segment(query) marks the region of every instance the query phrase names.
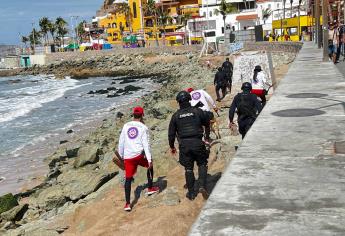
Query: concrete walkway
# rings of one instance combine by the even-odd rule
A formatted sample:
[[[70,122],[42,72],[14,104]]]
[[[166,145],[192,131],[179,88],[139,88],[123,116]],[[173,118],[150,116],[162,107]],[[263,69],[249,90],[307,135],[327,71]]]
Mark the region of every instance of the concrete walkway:
[[[339,142],[345,140],[345,79],[331,62],[322,62],[321,50],[316,50],[313,43],[305,43],[302,49],[271,99],[247,135],[236,155],[218,183],[211,196],[191,230],[190,235],[253,235],[257,236],[266,235],[283,236],[311,235],[315,236],[326,235],[345,235],[345,142]]]

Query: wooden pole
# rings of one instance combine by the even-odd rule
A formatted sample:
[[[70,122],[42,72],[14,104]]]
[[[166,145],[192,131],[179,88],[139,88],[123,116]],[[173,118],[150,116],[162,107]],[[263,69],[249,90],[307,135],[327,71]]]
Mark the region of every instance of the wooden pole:
[[[323,25],[322,29],[323,35],[323,61],[328,61],[328,0],[322,0],[322,13]]]

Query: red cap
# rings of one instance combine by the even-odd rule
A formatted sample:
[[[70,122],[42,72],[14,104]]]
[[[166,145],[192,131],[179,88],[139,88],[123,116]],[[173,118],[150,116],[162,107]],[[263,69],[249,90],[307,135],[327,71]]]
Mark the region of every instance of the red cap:
[[[187,88],[186,91],[190,93],[193,91],[194,91],[194,89],[190,87],[191,88]]]
[[[142,107],[138,106],[139,107],[135,107],[133,110],[133,114],[142,115],[144,115],[144,109]]]

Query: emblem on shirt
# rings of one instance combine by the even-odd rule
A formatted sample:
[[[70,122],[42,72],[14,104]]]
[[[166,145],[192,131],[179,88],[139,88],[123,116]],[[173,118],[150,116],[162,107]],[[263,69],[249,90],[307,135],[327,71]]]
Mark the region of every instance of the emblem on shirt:
[[[136,127],[132,127],[128,129],[127,133],[129,138],[131,139],[135,139],[138,135],[138,129]]]
[[[196,100],[200,99],[201,95],[200,92],[196,92],[192,94],[192,99],[195,100]]]

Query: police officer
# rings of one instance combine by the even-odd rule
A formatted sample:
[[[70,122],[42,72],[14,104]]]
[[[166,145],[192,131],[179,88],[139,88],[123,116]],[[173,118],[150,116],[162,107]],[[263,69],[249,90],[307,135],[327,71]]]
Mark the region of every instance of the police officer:
[[[226,95],[227,81],[225,77],[224,71],[223,73],[221,66],[220,68],[219,66],[217,73],[215,74],[214,83],[216,94],[217,98],[216,101],[220,102],[225,96]],[[219,89],[220,90],[222,90],[222,97],[220,97]]]
[[[168,135],[170,148],[172,153],[176,154],[175,144],[174,146],[176,135],[178,139],[180,152],[179,157],[179,162],[185,169],[185,177],[188,190],[186,197],[192,201],[196,196],[194,189],[195,178],[193,170],[194,166],[194,162],[196,162],[198,166],[199,179],[200,185],[199,191],[206,200],[208,198],[208,194],[206,190],[207,162],[208,154],[204,143],[202,140],[204,131],[203,126],[205,130],[209,130],[209,120],[202,110],[196,107],[192,107],[190,103],[191,99],[191,95],[187,91],[182,91],[177,94],[176,100],[179,103],[180,109],[174,113],[170,121]],[[206,132],[205,139],[209,141],[209,132]]]
[[[236,95],[230,107],[229,114],[229,118],[230,122],[229,127],[230,129],[234,124],[233,120],[235,112],[237,109],[238,119],[238,123],[239,131],[242,136],[242,140],[244,138],[247,132],[250,128],[254,122],[257,116],[257,114],[261,112],[262,106],[260,102],[255,94],[251,94],[252,86],[249,82],[243,83],[241,88],[243,92]]]
[[[229,90],[229,93],[231,93],[232,81],[233,69],[233,65],[230,61],[229,58],[226,58],[226,60],[222,65],[222,69],[224,73],[225,77],[227,81],[227,86]]]

